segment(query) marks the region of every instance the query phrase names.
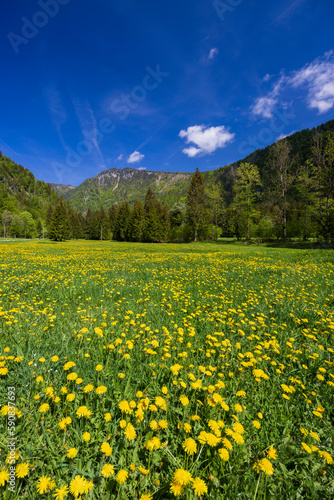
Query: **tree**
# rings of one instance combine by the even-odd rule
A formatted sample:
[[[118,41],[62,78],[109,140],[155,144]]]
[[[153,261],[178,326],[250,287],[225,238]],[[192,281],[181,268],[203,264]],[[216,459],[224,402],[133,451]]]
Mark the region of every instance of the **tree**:
[[[38,237],[39,238],[41,238],[43,234],[43,227],[41,222],[39,218],[36,224],[36,229]]]
[[[277,201],[281,216],[282,226],[283,240],[286,241],[287,231],[286,233],[287,219],[287,195],[298,173],[295,162],[291,157],[291,149],[286,139],[282,139],[271,146],[267,165],[269,171],[272,197]]]
[[[326,200],[326,236],[328,241],[332,232],[333,234],[333,227],[334,223],[333,218],[333,214],[330,207],[330,200],[333,199],[334,191],[334,132],[329,132],[326,136],[326,143],[324,153],[324,169],[323,173],[325,190]]]
[[[118,212],[118,208],[117,204],[113,204],[108,210],[108,215],[109,227],[112,234],[114,232],[115,224],[117,217]]]
[[[23,231],[23,225],[22,221],[18,215],[13,215],[12,219],[11,228],[11,234],[14,235],[14,238],[18,237],[16,236],[21,236]]]
[[[133,241],[141,242],[143,238],[145,227],[145,211],[143,206],[140,201],[136,200],[132,211],[130,216],[128,230],[128,240]]]
[[[102,205],[101,204],[100,210],[97,214],[98,224],[100,235],[100,240],[106,240],[108,236],[109,223],[108,218]]]
[[[316,171],[314,167],[310,161],[307,161],[300,169],[299,174],[296,180],[296,186],[297,192],[301,201],[304,205],[303,239],[305,241],[307,238],[307,215],[308,207],[315,201],[316,197],[316,187],[317,189],[316,180]]]
[[[8,210],[4,210],[4,211],[2,214],[2,222],[3,226],[4,238],[7,237],[7,232],[6,230],[9,225],[10,227],[10,225],[12,221],[12,215]]]
[[[161,216],[161,206],[155,195],[150,187],[146,194],[144,203],[145,219],[144,241],[151,242],[157,242],[161,241],[162,228],[161,223],[160,214]]]
[[[196,168],[196,172],[193,174],[188,191],[187,202],[186,217],[187,223],[192,227],[195,242],[197,241],[198,231],[204,221],[205,215],[205,200],[204,183],[204,179],[200,172],[198,168]]]
[[[31,214],[32,213],[30,213],[26,211],[22,211],[19,216],[21,220],[25,238],[27,238],[27,235],[31,237],[33,236],[35,230],[35,226],[33,218]]]
[[[117,218],[115,224],[113,236],[113,240],[120,241],[127,241],[127,235],[128,227],[130,216],[130,209],[129,204],[126,200],[126,202],[122,202],[119,208]]]
[[[56,206],[53,212],[50,223],[50,227],[48,233],[49,238],[55,241],[63,241],[67,240],[71,238],[71,229],[67,211],[66,208],[61,200]]]
[[[218,225],[220,221],[222,213],[223,203],[223,191],[222,186],[213,180],[206,186],[206,192],[209,202],[209,211],[210,209],[212,223],[215,228],[215,240],[218,241]]]
[[[247,226],[247,241],[250,241],[250,220],[252,208],[258,194],[257,190],[262,184],[258,168],[257,166],[247,162],[240,164],[237,170],[237,174],[236,181],[234,185],[235,203],[238,206],[244,207],[246,212]]]

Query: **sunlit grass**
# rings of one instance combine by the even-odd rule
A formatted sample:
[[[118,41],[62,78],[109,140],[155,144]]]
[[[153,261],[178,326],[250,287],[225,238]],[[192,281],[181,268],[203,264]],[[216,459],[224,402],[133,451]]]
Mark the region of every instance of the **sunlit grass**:
[[[0,460],[0,493],[6,498],[103,498],[108,499],[227,498],[332,498],[334,494],[333,454],[334,328],[334,256],[332,251],[285,249],[205,244],[187,245],[153,245],[103,242],[72,242],[60,244],[46,242],[1,243],[0,318],[2,354],[0,358]],[[7,430],[8,387],[15,387],[16,417],[16,494],[9,497]]]

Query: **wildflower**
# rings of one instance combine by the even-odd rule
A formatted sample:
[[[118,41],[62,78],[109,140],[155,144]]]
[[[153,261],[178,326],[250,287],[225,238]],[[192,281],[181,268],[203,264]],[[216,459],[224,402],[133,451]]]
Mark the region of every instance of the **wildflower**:
[[[153,497],[149,494],[142,494],[140,498],[138,499],[141,500],[153,500]]]
[[[57,487],[54,494],[55,500],[62,500],[66,497],[68,496],[69,490],[67,485],[65,485],[58,488]]]
[[[168,428],[168,422],[165,420],[159,420],[158,424],[160,429],[164,429]]]
[[[104,453],[107,457],[111,455],[112,453],[112,449],[108,442],[103,442],[101,445],[101,449],[102,453]]]
[[[218,451],[219,455],[222,460],[227,461],[229,460],[229,453],[227,449],[225,448],[220,448]]]
[[[84,432],[86,433],[83,433],[82,437],[85,442],[91,441],[90,440],[91,437],[89,432]]]
[[[277,450],[272,446],[274,445],[271,445],[267,452],[268,459],[269,458],[275,460],[277,459]]]
[[[186,433],[190,433],[192,429],[191,425],[189,423],[185,423],[183,426],[183,428]]]
[[[149,474],[149,470],[144,468],[141,466],[138,467],[138,468],[140,472],[144,475],[148,475]]]
[[[57,362],[59,359],[59,357],[57,356],[53,356],[51,359],[52,362]]]
[[[272,475],[274,471],[273,467],[271,463],[267,458],[262,458],[264,459],[258,460],[256,462],[253,468],[257,470],[258,473],[262,471],[267,475]]]
[[[66,400],[71,402],[74,401],[75,397],[75,394],[71,393],[66,396]]]
[[[0,473],[0,486],[4,486],[6,481],[9,481],[9,476],[10,478],[8,471],[4,468],[6,467],[2,467]]]
[[[97,393],[95,394],[101,395],[107,392],[107,387],[103,386],[99,386],[99,388],[98,386],[95,392]]]
[[[117,473],[116,477],[116,481],[121,485],[123,485],[126,481],[128,477],[128,472],[126,470],[122,469]]]
[[[181,496],[182,492],[183,494],[183,489],[182,485],[179,484],[173,481],[172,483],[171,481],[171,487],[170,489],[174,496]]]
[[[187,396],[183,395],[181,395],[179,399],[180,399],[180,401],[183,406],[187,406],[189,404],[189,400]]]
[[[38,376],[37,378],[36,376],[36,382],[38,382],[38,383],[43,381],[44,380],[42,376]]]
[[[76,456],[78,452],[79,451],[75,448],[71,448],[68,450],[67,457],[71,459],[76,457]]]
[[[71,481],[70,486],[70,491],[72,495],[76,498],[85,493],[88,492],[88,481],[83,477],[84,476],[76,475],[74,479]]]
[[[125,400],[123,400],[123,401],[119,403],[119,409],[127,414],[131,414],[132,412],[132,410],[129,405],[127,401]]]
[[[41,405],[39,409],[39,412],[42,413],[46,413],[49,409],[50,408],[49,404],[45,403]]]
[[[76,413],[77,416],[80,417],[84,417],[88,418],[93,414],[86,406],[82,406],[80,407],[79,407]]]
[[[111,422],[112,417],[110,413],[106,413],[104,417],[105,421],[109,422],[110,420]]]
[[[244,428],[241,423],[237,422],[234,422],[233,425],[233,429],[240,434],[244,434]]]
[[[261,423],[257,420],[253,420],[252,422],[253,426],[257,429],[260,429],[261,427]]]
[[[50,478],[46,476],[42,476],[37,482],[37,490],[39,494],[47,493],[48,489],[52,489],[54,483],[53,482]]]
[[[134,427],[131,423],[128,423],[127,425],[124,433],[127,440],[129,441],[133,441],[136,437],[137,436],[136,431]]]
[[[176,470],[173,477],[173,481],[182,486],[186,486],[187,485],[192,481],[192,478],[191,473],[181,468]]]
[[[324,451],[318,450],[319,455],[329,464],[333,464],[333,459],[331,455],[328,452]]]
[[[94,386],[91,384],[89,384],[85,386],[83,390],[86,393],[88,393],[94,390]]]
[[[301,444],[303,449],[308,453],[312,453],[312,450],[311,449],[306,443],[302,442]]]
[[[73,381],[79,376],[74,372],[73,372],[68,375],[67,376],[67,380],[72,381]]]
[[[187,438],[183,443],[183,447],[185,451],[188,455],[192,455],[196,453],[197,451],[197,445],[195,440],[191,438]]]
[[[23,478],[28,475],[29,469],[29,464],[25,463],[20,463],[20,464],[16,466],[16,470],[15,473],[18,478]]]
[[[103,366],[100,364],[99,363],[96,367],[96,371],[102,371],[103,370]]]
[[[233,448],[233,447],[230,441],[226,438],[222,438],[222,443],[228,450],[232,450]]]
[[[102,469],[101,471],[101,475],[106,478],[108,478],[112,475],[114,475],[114,467],[110,464],[105,464]]]
[[[317,441],[321,440],[320,439],[319,436],[316,432],[312,431],[310,431],[310,436]]]
[[[193,481],[192,485],[192,489],[194,490],[196,496],[200,496],[206,493],[207,493],[208,489],[206,484],[203,480],[198,477],[196,477]]]

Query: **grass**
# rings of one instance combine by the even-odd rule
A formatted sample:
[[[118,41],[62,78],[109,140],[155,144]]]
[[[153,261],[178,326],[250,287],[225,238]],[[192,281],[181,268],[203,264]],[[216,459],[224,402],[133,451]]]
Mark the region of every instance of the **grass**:
[[[334,383],[333,337],[334,331],[334,251],[328,250],[273,248],[255,245],[221,244],[157,245],[103,242],[71,242],[59,244],[45,240],[1,243],[0,327],[3,350],[0,356],[0,492],[3,498],[156,499],[180,498],[241,499],[331,499],[334,494],[333,453]],[[16,455],[9,456],[8,441],[11,431],[15,438]],[[12,492],[9,480],[11,456],[16,475]],[[15,401],[16,419],[11,419],[8,404]]]

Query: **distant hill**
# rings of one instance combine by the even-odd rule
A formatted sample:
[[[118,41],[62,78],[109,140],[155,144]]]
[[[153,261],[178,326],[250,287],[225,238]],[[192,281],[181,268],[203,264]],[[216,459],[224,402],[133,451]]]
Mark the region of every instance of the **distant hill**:
[[[36,179],[32,172],[20,165],[15,163],[9,158],[5,156],[0,151],[0,215],[5,209],[14,214],[18,214],[23,211],[29,211],[34,219],[44,218],[49,204],[54,205],[60,200],[60,196],[53,190],[49,184]]]
[[[123,169],[112,168],[86,180],[77,187],[59,184],[51,184],[51,187],[74,207],[82,212],[86,212],[88,208],[96,211],[102,204],[106,210],[114,203],[118,203],[127,200],[131,204],[137,199],[143,200],[149,186],[158,197],[160,201],[170,208],[176,203],[185,201],[190,180],[192,174],[179,172],[175,173],[169,172],[140,170],[127,167]],[[243,159],[213,171],[202,173],[205,179],[223,183],[228,204],[232,199],[235,171],[241,162],[249,162],[257,165],[262,176],[269,154],[270,146],[262,149],[258,149]],[[298,158],[298,163],[303,163],[311,157],[312,137],[314,130],[305,129],[286,137],[292,149],[292,154]],[[322,132],[334,131],[334,120],[332,120],[315,128]]]
[[[88,208],[95,210],[99,209],[102,204],[106,210],[114,203],[119,203],[127,199],[131,205],[137,199],[143,200],[148,189],[150,187],[158,197],[160,201],[170,208],[177,202],[186,200],[188,185],[192,174],[188,173],[157,172],[135,169],[127,167],[123,169],[112,168],[102,172],[96,176],[86,180],[77,187],[55,184],[51,184],[51,187],[74,207],[82,212],[86,212]]]

